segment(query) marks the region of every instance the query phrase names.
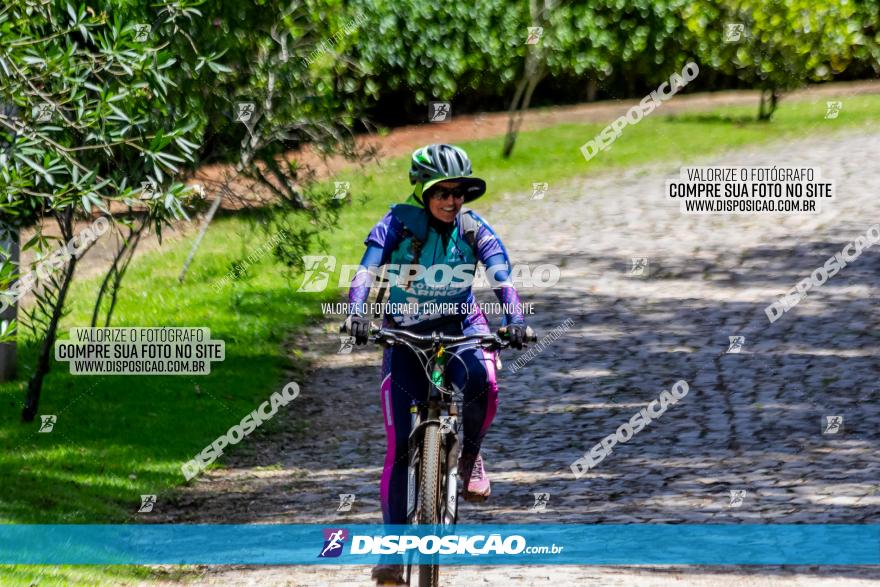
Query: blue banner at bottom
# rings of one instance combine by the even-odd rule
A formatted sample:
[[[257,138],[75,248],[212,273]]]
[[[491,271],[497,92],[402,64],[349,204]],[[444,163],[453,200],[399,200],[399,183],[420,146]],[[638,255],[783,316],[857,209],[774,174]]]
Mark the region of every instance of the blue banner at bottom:
[[[291,565],[314,564],[372,564],[402,560],[444,564],[525,565],[570,564],[595,565],[880,565],[880,525],[686,525],[645,524],[635,525],[516,524],[464,525],[453,527],[364,525],[156,525],[0,525],[0,564],[258,564]]]

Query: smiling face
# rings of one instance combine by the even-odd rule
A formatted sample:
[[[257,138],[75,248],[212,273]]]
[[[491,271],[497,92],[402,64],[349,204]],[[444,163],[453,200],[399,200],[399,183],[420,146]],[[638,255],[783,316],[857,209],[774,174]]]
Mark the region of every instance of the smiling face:
[[[432,187],[431,196],[427,199],[428,209],[431,214],[440,221],[448,223],[453,223],[462,206],[464,201],[463,196],[459,197],[455,197],[449,192],[455,190],[458,186],[457,182],[451,181],[445,181],[439,183]],[[438,199],[439,195],[443,199]]]

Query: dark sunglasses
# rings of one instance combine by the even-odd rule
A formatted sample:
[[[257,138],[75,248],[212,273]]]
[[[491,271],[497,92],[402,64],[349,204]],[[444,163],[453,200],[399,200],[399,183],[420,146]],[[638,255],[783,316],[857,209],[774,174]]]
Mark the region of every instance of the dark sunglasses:
[[[440,201],[445,200],[450,196],[456,199],[465,199],[465,191],[461,188],[456,188],[451,190],[447,190],[439,189],[433,192],[430,197],[431,199]]]

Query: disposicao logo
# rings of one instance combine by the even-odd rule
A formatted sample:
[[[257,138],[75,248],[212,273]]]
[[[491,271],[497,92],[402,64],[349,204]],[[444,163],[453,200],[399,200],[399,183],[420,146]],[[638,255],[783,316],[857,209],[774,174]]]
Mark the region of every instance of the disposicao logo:
[[[323,530],[324,536],[324,544],[318,558],[331,558],[338,557],[342,554],[345,540],[348,538],[348,530],[331,528]]]

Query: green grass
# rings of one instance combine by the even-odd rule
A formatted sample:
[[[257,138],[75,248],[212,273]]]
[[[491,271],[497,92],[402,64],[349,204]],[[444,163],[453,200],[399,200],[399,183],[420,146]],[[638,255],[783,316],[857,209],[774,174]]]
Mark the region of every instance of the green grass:
[[[244,279],[215,292],[211,284],[225,274],[231,261],[256,249],[268,238],[241,217],[224,217],[213,224],[184,285],[175,280],[192,240],[186,238],[138,258],[127,275],[114,320],[114,326],[208,326],[214,338],[226,341],[226,361],[214,364],[210,376],[97,377],[68,375],[66,364],[56,364],[46,381],[38,413],[59,416],[53,433],[37,434],[38,425],[18,422],[25,383],[37,351],[27,340],[21,345],[20,380],[0,387],[0,523],[115,523],[140,521],[136,512],[142,494],[158,494],[160,504],[183,481],[180,466],[286,383],[285,369],[296,365],[282,350],[284,338],[320,313],[318,301],[334,299],[342,292],[334,289],[318,294],[301,294],[267,258]],[[661,109],[637,125],[628,127],[611,148],[585,163],[578,147],[601,131],[603,125],[562,125],[521,134],[513,158],[500,159],[501,137],[463,144],[490,187],[486,197],[472,206],[479,211],[499,193],[530,191],[532,182],[547,181],[553,187],[570,178],[655,161],[688,161],[727,149],[854,128],[876,128],[880,119],[880,96],[847,97],[838,120],[824,120],[824,101],[783,102],[772,123],[734,120],[753,115],[755,108],[724,108],[709,114],[665,118]],[[348,172],[335,179],[351,181],[354,202],[342,214],[335,231],[326,235],[326,252],[337,255],[340,263],[357,263],[365,234],[391,203],[405,200],[407,159],[398,157],[367,173]],[[29,584],[40,574],[39,584],[52,584],[54,574],[60,582],[103,583],[108,576],[137,580],[146,572],[138,567],[20,567],[0,573],[0,583]],[[70,327],[88,325],[98,281],[93,279],[78,281],[71,292],[70,313],[62,323],[63,338]],[[256,432],[256,436],[273,431],[272,420]],[[286,409],[296,409],[296,402],[307,401],[308,389],[303,395]]]
[[[136,585],[146,581],[188,582],[198,577],[188,566],[155,568],[131,566],[117,567],[110,566],[34,565],[18,565],[6,572],[0,572],[0,583],[5,587],[67,587],[71,585]]]

